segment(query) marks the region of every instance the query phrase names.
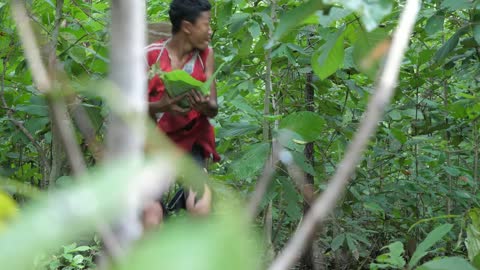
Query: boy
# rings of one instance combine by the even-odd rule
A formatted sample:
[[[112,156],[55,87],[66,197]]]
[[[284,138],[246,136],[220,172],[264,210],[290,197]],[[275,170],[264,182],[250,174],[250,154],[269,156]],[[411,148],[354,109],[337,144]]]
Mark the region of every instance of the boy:
[[[178,146],[191,154],[201,167],[205,168],[207,159],[212,157],[215,162],[221,160],[215,148],[214,130],[208,119],[216,116],[218,112],[217,97],[215,83],[211,85],[210,94],[206,96],[197,91],[192,91],[180,97],[172,98],[165,93],[165,87],[160,77],[156,76],[149,80],[148,86],[149,114],[163,132]],[[209,45],[212,32],[210,26],[211,6],[208,0],[171,0],[169,15],[172,26],[172,37],[155,42],[147,47],[147,62],[149,67],[157,63],[163,71],[182,69],[189,73],[197,80],[206,81],[214,72],[214,54],[212,49]],[[169,205],[160,208],[155,204],[150,204],[151,210],[148,205],[144,211],[154,211],[161,212],[161,218],[172,209],[184,208],[193,215],[204,216],[210,212],[211,204],[211,191],[206,185],[201,199],[196,198],[196,193],[190,189],[188,193],[180,190]],[[185,97],[189,100],[190,108],[185,109],[175,104]]]

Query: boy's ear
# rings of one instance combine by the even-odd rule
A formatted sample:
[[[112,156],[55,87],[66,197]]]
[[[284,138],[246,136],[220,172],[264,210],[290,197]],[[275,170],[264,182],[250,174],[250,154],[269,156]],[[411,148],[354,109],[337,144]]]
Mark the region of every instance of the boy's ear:
[[[186,20],[183,20],[181,26],[182,32],[183,30],[186,34],[190,34],[192,33],[192,29],[193,25],[192,23]]]

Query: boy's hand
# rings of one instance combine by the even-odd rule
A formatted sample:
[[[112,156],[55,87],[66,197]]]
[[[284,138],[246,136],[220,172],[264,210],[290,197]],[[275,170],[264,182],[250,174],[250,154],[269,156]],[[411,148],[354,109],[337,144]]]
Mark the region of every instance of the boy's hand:
[[[205,184],[204,185],[204,192],[201,198],[200,197],[196,203],[195,200],[197,193],[190,188],[187,200],[186,201],[186,207],[188,212],[194,216],[197,216],[204,217],[209,215],[211,211],[212,197],[211,191],[209,187]]]
[[[186,92],[185,94],[172,98],[167,94],[165,94],[164,98],[165,98],[168,105],[167,107],[167,111],[175,114],[179,114],[183,115],[187,114],[190,110],[190,108],[183,108],[176,104],[179,102],[188,95],[187,94]]]
[[[149,103],[149,111],[154,114],[158,112],[170,112],[183,115],[187,113],[191,110],[188,108],[182,108],[176,104],[188,95],[186,93],[173,98],[169,96],[169,95],[165,93],[162,98],[158,101]]]
[[[204,114],[208,114],[208,112],[212,110],[210,103],[210,98],[207,94],[207,96],[202,95],[198,90],[193,89],[193,90],[188,93],[187,97],[191,106],[191,108],[200,112]]]

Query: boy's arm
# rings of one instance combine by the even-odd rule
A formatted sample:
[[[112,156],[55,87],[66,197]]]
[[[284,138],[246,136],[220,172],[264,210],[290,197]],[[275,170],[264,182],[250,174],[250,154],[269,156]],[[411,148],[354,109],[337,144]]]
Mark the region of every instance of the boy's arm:
[[[218,113],[217,93],[216,88],[216,82],[214,79],[210,87],[210,94],[208,102],[210,109],[214,115],[212,117],[216,116]],[[211,51],[208,55],[206,63],[206,71],[205,69],[207,81],[211,76],[213,76],[215,70],[214,57],[214,52],[212,48]]]
[[[162,98],[158,101],[154,102],[149,102],[148,105],[148,111],[150,116],[154,119],[155,119],[155,115],[156,113],[167,112],[171,112],[175,113],[184,114],[186,113],[191,109],[187,108],[182,108],[176,104],[186,96],[186,94],[180,95],[174,98],[171,98],[165,93]]]
[[[217,95],[216,88],[215,79],[210,86],[210,93],[208,96],[204,96],[198,91],[191,91],[188,97],[192,108],[202,113],[208,117],[211,118],[215,117],[218,113]],[[215,67],[214,66],[214,54],[212,48],[208,55],[206,61],[205,69],[206,79],[207,80],[213,75]]]

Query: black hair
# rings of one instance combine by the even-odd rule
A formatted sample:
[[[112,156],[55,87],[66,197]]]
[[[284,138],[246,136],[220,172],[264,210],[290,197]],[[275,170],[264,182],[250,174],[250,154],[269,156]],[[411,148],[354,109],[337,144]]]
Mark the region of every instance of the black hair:
[[[176,34],[180,30],[182,21],[185,20],[195,24],[196,19],[199,17],[202,12],[211,10],[211,5],[208,0],[173,0],[170,4],[169,15],[172,26],[172,34]]]

